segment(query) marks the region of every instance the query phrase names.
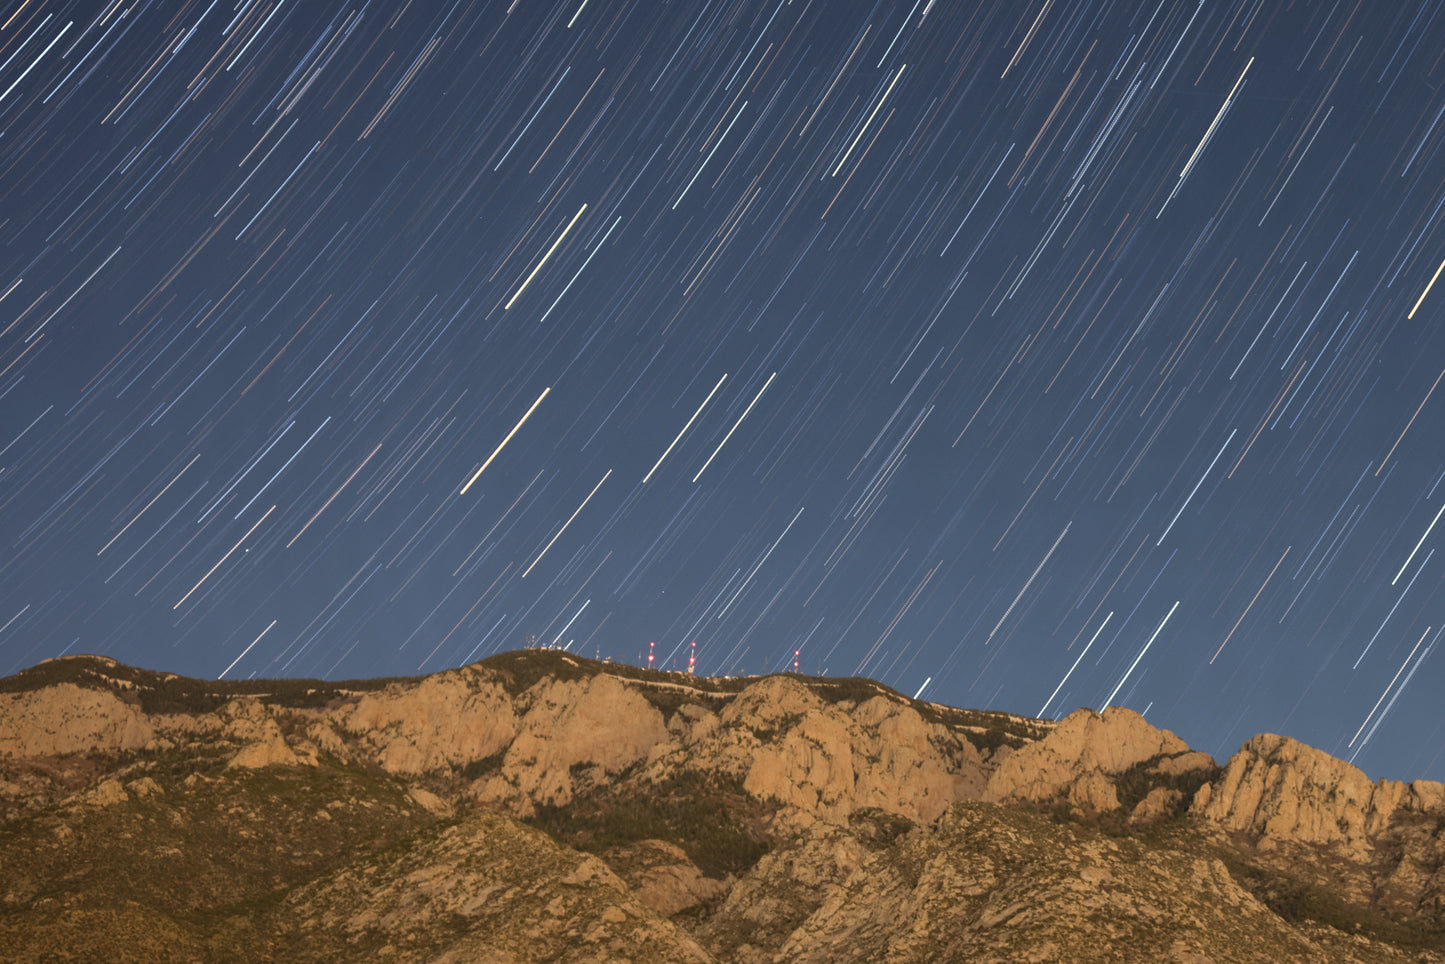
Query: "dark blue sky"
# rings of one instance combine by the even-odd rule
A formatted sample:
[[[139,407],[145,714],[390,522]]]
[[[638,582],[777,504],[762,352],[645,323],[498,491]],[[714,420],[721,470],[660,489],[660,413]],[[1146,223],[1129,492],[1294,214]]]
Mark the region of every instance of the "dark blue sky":
[[[1444,776],[1445,592],[1445,333],[1445,225],[1445,12],[1434,2],[823,2],[334,3],[293,0],[80,3],[28,0],[3,6],[0,68],[0,673],[63,653],[92,652],[187,675],[356,677],[438,671],[537,639],[592,656],[684,666],[693,644],[706,674],[779,671],[867,675],[940,702],[1050,716],[1112,700],[1222,757],[1255,731],[1286,732],[1388,777]]]

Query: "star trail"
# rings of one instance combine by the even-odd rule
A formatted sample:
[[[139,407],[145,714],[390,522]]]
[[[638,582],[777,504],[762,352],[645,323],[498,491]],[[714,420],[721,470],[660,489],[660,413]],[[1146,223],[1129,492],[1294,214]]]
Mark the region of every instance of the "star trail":
[[[713,674],[862,674],[941,703],[1055,715],[1115,700],[1220,757],[1256,731],[1285,732],[1390,778],[1445,777],[1445,655],[1445,331],[1445,8],[1430,1],[1107,0],[951,3],[376,0],[19,0],[0,11],[0,673],[81,651],[187,675],[353,677],[439,671],[535,640],[585,655]]]

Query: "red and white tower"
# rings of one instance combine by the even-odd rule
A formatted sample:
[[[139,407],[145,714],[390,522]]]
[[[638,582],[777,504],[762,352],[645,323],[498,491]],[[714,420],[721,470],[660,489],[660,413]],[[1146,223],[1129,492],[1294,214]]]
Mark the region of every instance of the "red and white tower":
[[[688,665],[688,675],[694,675],[696,660],[696,643],[694,640],[691,645],[691,652]]]
[[[649,669],[652,669],[654,665],[655,655],[655,641],[649,643],[649,652],[647,661]]]

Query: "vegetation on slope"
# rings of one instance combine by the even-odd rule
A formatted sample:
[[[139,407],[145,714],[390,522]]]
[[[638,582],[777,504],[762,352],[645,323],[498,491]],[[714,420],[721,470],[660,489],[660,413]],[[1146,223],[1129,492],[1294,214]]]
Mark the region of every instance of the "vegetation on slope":
[[[658,839],[677,844],[706,876],[720,878],[745,872],[772,847],[766,824],[777,807],[754,800],[742,789],[741,782],[717,773],[683,769],[657,784],[626,783],[623,779],[593,789],[564,806],[542,806],[528,822],[547,832],[561,844],[586,852],[602,854],[614,848],[643,840]]]

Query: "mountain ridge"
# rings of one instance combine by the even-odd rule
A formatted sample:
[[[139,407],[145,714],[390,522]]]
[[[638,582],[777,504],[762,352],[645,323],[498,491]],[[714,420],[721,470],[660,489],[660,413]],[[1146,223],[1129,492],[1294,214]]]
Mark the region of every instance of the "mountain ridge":
[[[208,959],[271,960],[300,933],[343,960],[386,951],[397,959],[918,960],[1002,960],[1025,948],[1039,960],[1086,960],[1102,936],[1120,928],[1149,960],[1256,960],[1217,935],[1245,920],[1276,960],[1352,959],[1445,961],[1445,784],[1380,780],[1287,736],[1257,735],[1222,765],[1124,707],[1076,711],[1058,722],[919,701],[868,679],[782,675],[715,679],[600,662],[551,650],[523,650],[422,677],[343,681],[205,681],[129,667],[103,656],[60,657],[0,680],[0,865],[25,869],[0,878],[0,932],[41,956],[97,913],[121,934],[137,919]],[[135,866],[196,880],[194,905],[124,897],[92,868],[47,873],[42,865],[120,818],[128,829],[101,846],[111,878],[133,878]],[[246,855],[263,844],[276,869],[236,856],[238,882],[221,886],[203,838]],[[355,844],[301,858],[319,826],[350,827]],[[1032,841],[1048,838],[1072,875],[1063,880]],[[512,850],[555,872],[529,883]],[[225,935],[249,935],[255,953],[236,951]],[[513,926],[538,915],[557,926]]]

